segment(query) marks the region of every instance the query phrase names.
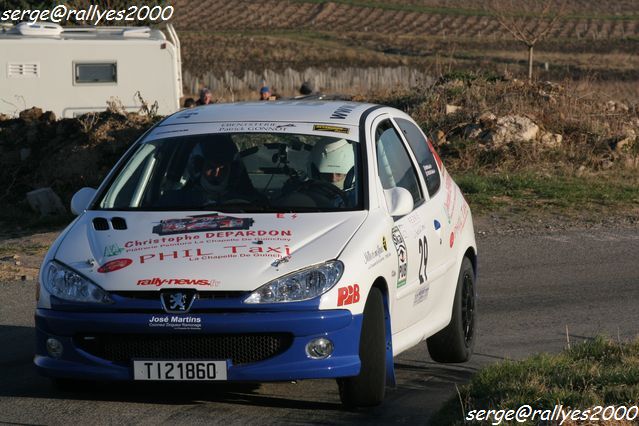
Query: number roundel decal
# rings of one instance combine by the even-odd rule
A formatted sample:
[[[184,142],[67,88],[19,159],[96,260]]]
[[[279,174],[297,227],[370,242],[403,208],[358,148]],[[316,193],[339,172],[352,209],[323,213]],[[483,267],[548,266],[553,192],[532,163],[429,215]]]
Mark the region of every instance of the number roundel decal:
[[[392,239],[396,249],[398,258],[398,275],[397,288],[399,288],[406,284],[407,280],[408,265],[408,258],[407,247],[400,231],[398,227],[392,227]]]

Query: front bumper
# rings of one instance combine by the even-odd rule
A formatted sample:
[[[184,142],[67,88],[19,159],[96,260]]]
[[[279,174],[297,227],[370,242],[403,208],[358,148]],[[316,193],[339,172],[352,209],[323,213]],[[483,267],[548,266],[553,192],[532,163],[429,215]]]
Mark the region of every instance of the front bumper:
[[[258,333],[288,333],[293,339],[287,349],[272,357],[259,361],[235,365],[228,359],[228,381],[284,381],[302,379],[331,378],[354,376],[358,374],[360,369],[359,349],[362,315],[353,315],[347,310],[260,312],[229,312],[192,314],[126,313],[118,312],[88,313],[37,309],[35,316],[37,340],[34,362],[40,373],[48,377],[120,381],[133,380],[132,363],[125,364],[101,358],[83,350],[77,339],[79,335],[107,333],[111,335],[181,335],[242,335]],[[334,353],[324,360],[311,359],[307,356],[305,348],[308,341],[318,337],[326,337],[334,343]],[[170,319],[176,317],[200,318],[195,327],[191,325],[184,328],[150,326],[151,317]],[[62,343],[64,350],[59,358],[52,358],[46,350],[47,338],[55,338]]]

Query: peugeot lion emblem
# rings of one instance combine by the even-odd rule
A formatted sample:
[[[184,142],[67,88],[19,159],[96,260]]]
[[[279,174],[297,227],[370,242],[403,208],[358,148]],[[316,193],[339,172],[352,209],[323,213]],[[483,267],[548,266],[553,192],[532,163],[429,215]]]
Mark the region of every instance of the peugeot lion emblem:
[[[170,313],[187,313],[190,309],[193,302],[195,298],[195,292],[189,292],[177,291],[175,292],[162,292],[160,298],[165,312]]]

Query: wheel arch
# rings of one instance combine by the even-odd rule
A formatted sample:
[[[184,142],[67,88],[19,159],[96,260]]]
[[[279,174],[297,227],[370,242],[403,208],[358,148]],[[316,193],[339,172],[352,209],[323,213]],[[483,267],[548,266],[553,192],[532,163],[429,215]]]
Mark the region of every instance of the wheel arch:
[[[384,305],[385,332],[386,336],[386,386],[395,386],[396,384],[394,369],[391,322],[390,309],[390,295],[387,282],[384,278],[380,276],[372,283],[374,284],[370,287],[379,289],[382,294]]]
[[[474,247],[470,246],[471,247],[468,247],[464,254],[464,257],[468,258],[471,262],[473,268],[473,272],[475,280],[477,280],[478,276],[478,264],[477,255],[475,250]]]

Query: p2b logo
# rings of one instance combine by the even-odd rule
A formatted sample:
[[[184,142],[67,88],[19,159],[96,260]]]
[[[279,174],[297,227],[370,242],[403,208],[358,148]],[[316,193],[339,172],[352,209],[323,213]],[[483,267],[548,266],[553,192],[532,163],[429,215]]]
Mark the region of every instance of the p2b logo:
[[[351,304],[359,302],[360,298],[359,290],[360,290],[358,283],[353,285],[349,285],[345,287],[338,288],[338,299],[337,306],[342,306]]]

